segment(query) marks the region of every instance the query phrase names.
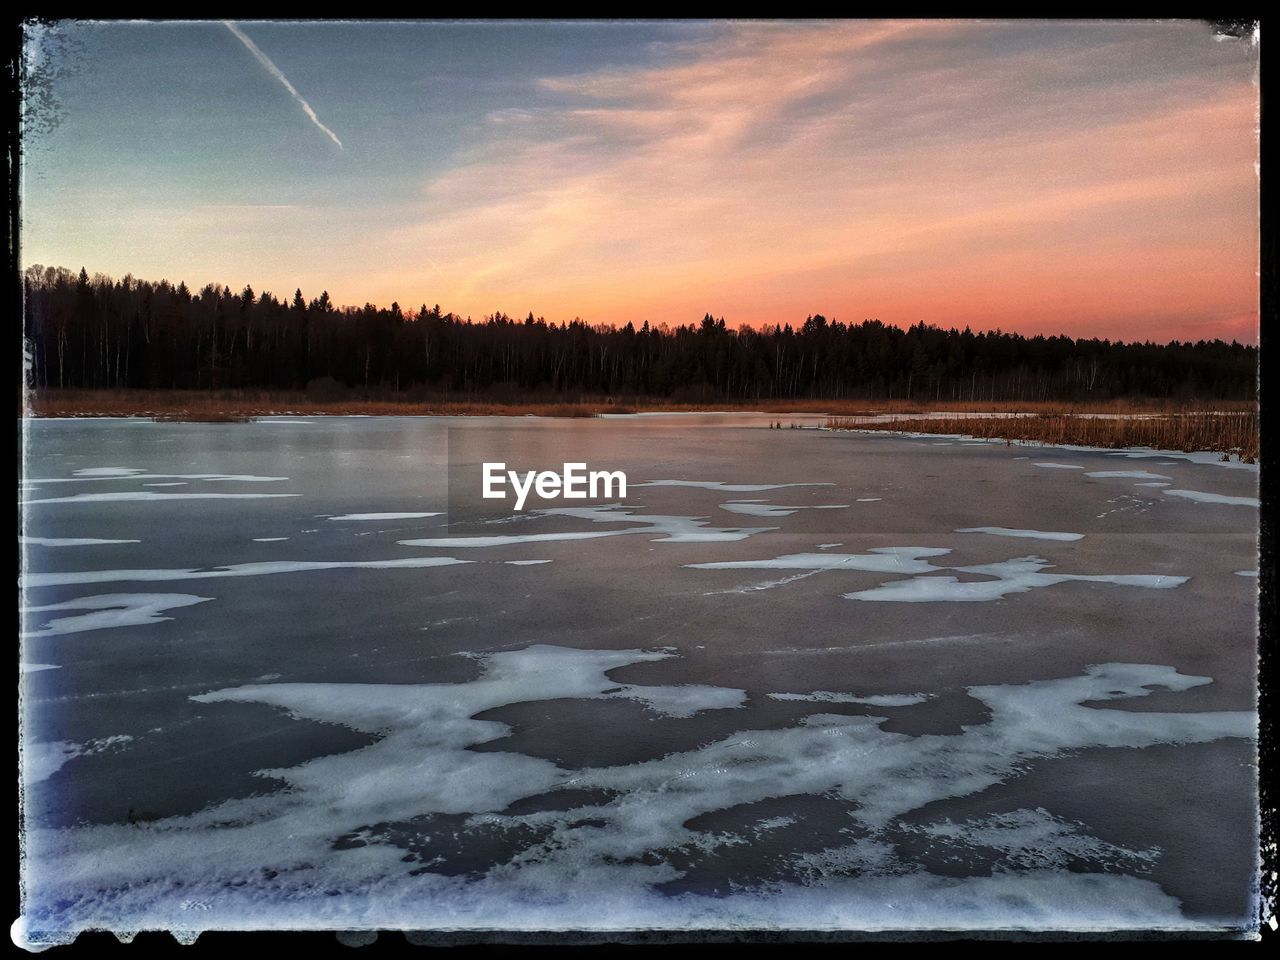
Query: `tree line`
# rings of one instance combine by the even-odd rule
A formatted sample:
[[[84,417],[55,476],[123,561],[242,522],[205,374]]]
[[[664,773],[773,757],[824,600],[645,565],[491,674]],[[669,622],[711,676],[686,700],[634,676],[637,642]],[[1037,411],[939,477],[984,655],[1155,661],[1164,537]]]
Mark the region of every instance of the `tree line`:
[[[186,284],[111,277],[36,265],[24,272],[24,312],[32,385],[40,388],[244,389],[393,392],[408,396],[436,394],[645,396],[690,401],[820,398],[952,400],[1072,400],[1129,396],[1246,399],[1256,397],[1257,347],[1219,340],[1162,344],[950,329],[920,324],[904,329],[875,320],[846,324],[812,314],[799,323],[733,328],[708,312],[696,325],[551,323],[530,314],[520,321],[499,311],[475,321],[432,307],[337,307],[325,292],[308,301],[298,289],[290,299],[210,284],[193,293]]]

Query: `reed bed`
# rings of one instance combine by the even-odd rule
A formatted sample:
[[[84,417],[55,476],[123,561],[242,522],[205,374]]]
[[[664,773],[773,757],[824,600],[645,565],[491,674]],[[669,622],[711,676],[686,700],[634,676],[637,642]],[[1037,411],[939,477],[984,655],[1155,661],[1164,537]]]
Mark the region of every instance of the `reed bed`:
[[[1001,439],[1011,442],[1028,442],[1090,446],[1109,448],[1142,447],[1187,452],[1206,451],[1222,453],[1224,461],[1232,455],[1247,463],[1257,462],[1260,447],[1259,418],[1256,412],[1214,412],[1173,413],[1157,416],[1111,417],[1107,418],[1084,416],[1077,413],[979,418],[896,418],[874,422],[846,417],[829,417],[826,427],[838,430],[870,430],[935,434],[957,434],[979,438]]]

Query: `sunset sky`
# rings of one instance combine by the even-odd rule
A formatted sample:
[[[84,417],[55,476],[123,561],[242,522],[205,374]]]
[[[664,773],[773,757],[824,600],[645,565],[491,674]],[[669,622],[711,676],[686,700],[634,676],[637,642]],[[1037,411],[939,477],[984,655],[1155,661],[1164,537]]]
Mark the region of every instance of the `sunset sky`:
[[[475,318],[499,310],[557,321],[690,323],[709,310],[732,324],[799,323],[808,315],[1131,339],[1257,339],[1258,187],[1256,48],[1251,41],[1216,37],[1205,23],[808,22],[287,24],[283,23],[62,24],[57,42],[35,32],[30,51],[64,69],[51,88],[61,115],[54,130],[26,138],[22,200],[22,261],[121,275],[317,296],[325,288],[337,304],[433,304]]]

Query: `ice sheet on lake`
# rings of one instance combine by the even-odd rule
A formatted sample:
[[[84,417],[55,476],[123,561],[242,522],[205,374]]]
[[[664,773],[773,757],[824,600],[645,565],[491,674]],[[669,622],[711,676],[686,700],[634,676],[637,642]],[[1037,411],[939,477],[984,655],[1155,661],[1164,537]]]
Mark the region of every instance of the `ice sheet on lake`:
[[[146,491],[122,492],[79,494],[63,497],[47,498],[21,501],[24,505],[39,504],[93,502],[124,502],[128,501],[169,502],[184,500],[207,499],[251,499],[297,497],[301,494],[282,493],[157,493]]]
[[[1083,534],[1064,532],[1056,532],[1020,529],[991,526],[983,527],[959,528],[954,532],[961,533],[981,533],[1016,538],[1023,538],[1065,541],[1075,541],[1083,538]]]
[[[27,574],[20,578],[21,585],[26,588],[126,581],[173,581],[257,576],[342,569],[410,569],[452,565],[472,562],[450,557],[412,557],[386,560],[364,561],[270,561],[250,562],[203,569],[137,569],[36,573]]]
[[[1238,496],[1230,496],[1201,491],[1184,489],[1165,489],[1160,492],[1166,495],[1179,497],[1198,502],[1218,504],[1260,507],[1260,502],[1258,498]]]
[[[327,517],[332,521],[376,521],[410,519],[416,519],[442,516],[441,512],[393,512],[389,513],[372,513],[350,514]]]
[[[75,616],[45,619],[44,626],[37,630],[24,633],[23,637],[39,637],[61,635],[118,627],[153,624],[174,619],[162,615],[165,611],[206,602],[213,598],[185,594],[167,593],[150,594],[136,593],[123,593],[89,596],[57,603],[23,608],[23,614],[45,614],[64,611],[86,610],[90,612]]]
[[[66,547],[139,543],[142,541],[135,539],[109,539],[87,538],[51,538],[20,536],[18,539],[21,544],[51,547]]]
[[[978,794],[1040,762],[1094,748],[1135,749],[1257,736],[1254,713],[1109,709],[1104,703],[1146,696],[1156,685],[1176,693],[1211,681],[1159,665],[1104,663],[1075,676],[966,688],[989,712],[989,719],[954,734],[907,735],[881,729],[881,718],[816,713],[782,729],[743,729],[701,747],[624,765],[571,768],[514,752],[470,749],[506,736],[506,724],[475,717],[510,703],[624,696],[667,714],[736,707],[744,694],[725,688],[617,684],[608,671],[667,657],[661,651],[573,649],[539,646],[489,655],[477,680],[453,684],[258,683],[194,696],[207,709],[266,703],[299,718],[339,724],[378,736],[369,746],[265,772],[286,782],[286,790],[216,804],[194,814],[150,823],[29,829],[27,896],[17,937],[46,944],[85,929],[379,928],[413,926],[459,929],[628,929],[637,927],[826,929],[999,928],[1195,927],[1156,885],[1138,878],[1051,868],[969,877],[941,877],[897,857],[888,835],[902,815],[941,800]],[[688,826],[703,814],[797,794],[848,801],[850,825],[863,833],[844,846],[791,856],[796,880],[735,889],[717,897],[660,893],[653,886],[681,877],[679,862],[742,842],[738,835]],[[1036,836],[1061,850],[1107,851],[1068,825],[1017,813],[998,821],[935,826],[939,834],[1019,856]],[[407,856],[386,825],[420,824],[443,815],[463,817],[448,830],[508,840],[486,870],[458,873],[428,845],[419,856]],[[579,791],[579,805],[522,814],[505,812],[514,801],[562,790]]]

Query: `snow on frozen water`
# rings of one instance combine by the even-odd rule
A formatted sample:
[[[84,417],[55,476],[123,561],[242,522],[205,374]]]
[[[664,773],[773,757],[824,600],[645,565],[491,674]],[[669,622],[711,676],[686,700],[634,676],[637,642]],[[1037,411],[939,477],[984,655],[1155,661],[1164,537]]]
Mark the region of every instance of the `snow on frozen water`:
[[[373,513],[351,514],[327,517],[332,521],[375,521],[428,518],[443,515],[439,512],[406,512],[404,513]]]
[[[281,477],[240,474],[168,474],[150,473],[138,470],[107,472],[75,471],[72,477],[31,479],[30,483],[70,483],[94,481],[142,480],[183,481],[274,482],[288,481],[289,477]]]
[[[1058,818],[1041,808],[1023,809],[955,823],[949,820],[919,828],[919,832],[935,840],[972,851],[985,849],[999,851],[1003,861],[1018,869],[1052,868],[1067,869],[1072,862],[1091,861],[1115,869],[1139,869],[1158,860],[1160,850],[1135,850],[1115,845],[1081,832],[1081,825]]]
[[[767,695],[772,699],[786,701],[853,703],[877,706],[892,707],[916,705],[930,699],[930,695],[921,693],[897,695],[873,695],[860,697],[852,694],[828,691],[815,691],[807,694],[791,693],[771,693]]]
[[[1099,471],[1087,472],[1086,476],[1093,478],[1125,478],[1138,480],[1159,481],[1169,481],[1171,477],[1146,471],[1136,470],[1138,471]]]
[[[801,510],[818,510],[841,509],[847,508],[850,504],[822,505],[777,505],[754,501],[732,501],[725,503],[720,503],[720,508],[729,512],[762,517],[782,517],[789,516]]]
[[[1153,488],[1157,488],[1170,486],[1170,482],[1141,482],[1139,483],[1135,483],[1133,486]]]
[[[275,542],[280,542],[289,540],[291,538],[285,537],[270,537],[268,538],[253,538],[252,542],[262,543]]]
[[[743,569],[782,569],[819,570],[842,569],[889,573],[911,573],[932,571],[942,569],[926,562],[921,558],[943,556],[951,551],[946,548],[914,547],[898,547],[873,548],[866,554],[809,553],[793,554],[758,560],[722,561],[685,564],[687,568],[718,570]]]
[[[1220,453],[1209,451],[1195,451],[1191,452],[1139,449],[1107,451],[1107,455],[1133,459],[1154,458],[1176,458],[1200,465],[1210,465],[1235,469],[1259,471],[1259,463],[1250,464],[1239,460],[1222,461]]]
[[[1160,491],[1166,495],[1179,497],[1199,502],[1220,504],[1260,507],[1260,502],[1258,498],[1238,496],[1230,496],[1201,491],[1184,489],[1165,489]]]
[[[862,503],[871,502],[879,502],[882,498],[875,497],[877,498],[857,498],[856,502]]]
[[[20,663],[19,666],[20,673],[24,674],[38,672],[55,669],[60,669],[60,665],[40,663]]]
[[[1083,469],[1080,465],[1051,462],[1037,462],[1032,465],[1039,467],[1047,468],[1068,469],[1076,470]]]
[[[63,635],[107,628],[152,624],[167,621],[174,618],[160,615],[165,611],[206,602],[213,598],[185,594],[167,593],[150,594],[138,593],[122,593],[90,596],[52,604],[24,608],[23,612],[29,614],[45,614],[63,611],[85,610],[90,612],[81,615],[46,619],[43,628],[23,634],[24,637]]]
[[[730,483],[707,481],[669,480],[655,480],[632,484],[631,487],[656,487],[660,486],[701,488],[721,492],[755,492],[779,489],[790,487],[817,486],[830,486],[835,484],[814,482],[802,483],[758,484]]]
[[[1019,593],[1072,581],[1108,583],[1123,586],[1163,589],[1174,588],[1188,581],[1188,577],[1159,575],[1089,575],[1042,573],[1053,565],[1036,557],[1026,557],[997,563],[949,568],[960,572],[996,578],[978,581],[962,581],[952,576],[926,576],[885,583],[875,588],[844,594],[846,598],[867,601],[922,602],[987,601],[1001,599],[1011,593]]]
[[[48,538],[19,536],[19,542],[23,544],[51,547],[66,547],[140,543],[140,540],[132,539],[67,538]]]
[[[949,570],[991,578],[977,581],[961,581],[955,576],[923,576],[886,582],[874,588],[843,594],[846,598],[867,601],[895,601],[926,602],[998,600],[1009,594],[1072,581],[1097,582],[1148,588],[1173,588],[1189,579],[1181,576],[1115,574],[1095,575],[1043,573],[1053,565],[1038,557],[1021,557],[1002,562],[970,566],[938,566],[923,559],[949,554],[950,549],[921,547],[874,548],[865,554],[805,553],[764,559],[686,564],[688,568],[718,570],[747,569],[791,569],[815,572],[831,570],[865,571],[882,573],[931,574]],[[781,586],[800,577],[786,579],[720,593],[747,592]]]
[[[254,499],[296,497],[301,494],[281,493],[157,493],[146,491],[122,492],[79,494],[63,497],[47,498],[21,501],[25,504],[39,504],[93,502],[123,502],[128,501],[169,502],[183,500],[208,499]]]
[[[518,565],[518,566],[547,564],[553,561],[549,559],[527,559],[525,560],[509,560],[504,562],[509,565]]]
[[[1240,571],[1235,571],[1235,575],[1246,577],[1258,578],[1259,574],[1259,570],[1242,570]]]
[[[490,547],[542,542],[570,541],[636,534],[663,534],[652,538],[652,542],[683,543],[731,542],[745,539],[752,535],[778,529],[774,527],[754,528],[720,528],[708,526],[707,518],[635,514],[617,504],[597,507],[552,508],[535,511],[539,516],[562,516],[610,524],[628,522],[639,524],[628,528],[600,531],[582,531],[496,536],[471,536],[413,539],[397,541],[400,545],[420,547],[465,548]]]
[[[136,569],[41,573],[29,573],[20,578],[20,584],[26,588],[126,581],[172,581],[256,576],[340,569],[410,569],[452,565],[472,562],[450,557],[412,557],[386,560],[364,561],[272,561],[250,562],[203,569]]]
[[[145,469],[139,468],[101,467],[97,468],[87,468],[73,471],[73,476],[84,477],[126,477],[136,474],[145,473]]]
[[[168,487],[190,485],[184,481],[170,481],[168,482],[145,483],[144,486],[155,487]]]
[[[1064,532],[1055,532],[1009,528],[994,526],[962,528],[956,530],[957,533],[982,533],[1006,537],[1040,539],[1062,541],[1075,541],[1083,538],[1084,534]]]
[[[421,927],[467,929],[803,928],[807,929],[1002,928],[1195,927],[1152,881],[1105,872],[1130,855],[1040,811],[1015,811],[976,821],[915,823],[898,829],[933,831],[937,839],[1025,857],[1037,846],[1054,852],[1033,870],[968,877],[940,877],[898,857],[890,837],[899,817],[945,799],[976,795],[1042,761],[1099,748],[1134,749],[1257,736],[1254,713],[1109,709],[1105,702],[1144,697],[1156,686],[1177,693],[1211,681],[1159,665],[1110,663],[1089,667],[1083,674],[1018,684],[967,687],[990,717],[955,734],[910,735],[881,729],[882,718],[815,713],[784,729],[743,729],[694,749],[623,765],[574,768],[514,752],[467,749],[505,737],[507,725],[475,717],[509,703],[626,697],[668,717],[741,706],[745,693],[730,688],[618,684],[607,673],[621,666],[666,659],[667,652],[533,647],[486,656],[479,679],[455,684],[262,683],[213,691],[191,698],[205,705],[268,704],[299,718],[339,724],[378,736],[369,746],[262,773],[286,782],[286,790],[218,803],[191,815],[144,823],[30,829],[26,912],[14,931],[20,940],[46,944],[83,930]],[[720,848],[751,841],[743,834],[688,826],[706,813],[797,794],[848,801],[851,842],[814,853],[791,854],[795,880],[734,888],[723,896],[671,895],[652,886],[682,876],[675,856],[715,856]],[[474,873],[451,871],[447,857],[432,858],[431,824],[448,815],[442,836],[503,838],[491,864]],[[515,801],[559,790],[581,791],[581,805],[522,814],[503,813]],[[427,839],[423,857],[406,856],[386,825],[414,825]],[[81,747],[56,744],[28,760],[27,782]]]

